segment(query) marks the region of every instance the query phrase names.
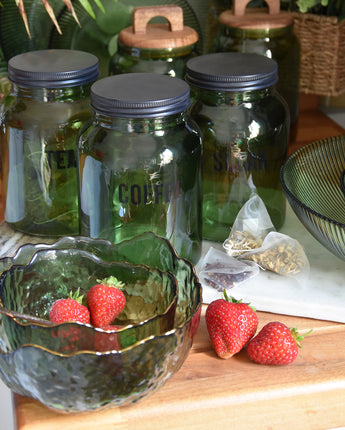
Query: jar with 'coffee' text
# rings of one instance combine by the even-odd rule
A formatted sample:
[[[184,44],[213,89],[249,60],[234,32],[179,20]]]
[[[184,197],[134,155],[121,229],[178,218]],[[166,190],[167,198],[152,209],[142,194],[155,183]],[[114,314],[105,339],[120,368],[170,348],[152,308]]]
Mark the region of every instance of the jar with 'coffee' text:
[[[151,231],[170,240],[180,256],[187,258],[194,263],[199,259],[201,250],[202,201],[201,162],[201,140],[186,111],[190,103],[190,90],[188,85],[181,79],[158,74],[144,73],[131,73],[111,76],[98,81],[91,87],[91,104],[94,110],[93,124],[81,134],[79,142],[80,170],[81,234],[96,238],[103,238],[115,243],[131,238],[147,231]]]

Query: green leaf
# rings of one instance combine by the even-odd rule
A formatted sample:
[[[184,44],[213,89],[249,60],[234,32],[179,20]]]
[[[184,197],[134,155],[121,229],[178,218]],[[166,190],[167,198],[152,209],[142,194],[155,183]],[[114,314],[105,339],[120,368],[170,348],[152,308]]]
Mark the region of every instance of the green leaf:
[[[90,16],[94,19],[96,19],[96,17],[91,5],[89,1],[87,0],[79,0],[79,1],[84,8]]]
[[[94,1],[100,10],[104,13],[105,13],[105,10],[101,0],[94,0]]]

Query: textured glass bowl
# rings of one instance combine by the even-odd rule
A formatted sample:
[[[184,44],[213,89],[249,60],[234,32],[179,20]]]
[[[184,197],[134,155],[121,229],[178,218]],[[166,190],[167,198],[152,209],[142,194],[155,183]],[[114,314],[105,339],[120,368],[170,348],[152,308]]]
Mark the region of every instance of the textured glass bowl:
[[[345,261],[345,196],[342,190],[341,178],[345,168],[345,137],[339,136],[314,142],[298,150],[287,159],[281,170],[281,180],[283,189],[288,200],[296,215],[311,234],[332,253]]]
[[[8,270],[3,272],[0,278],[0,304],[5,308],[16,312],[15,317],[2,316],[0,330],[0,352],[10,352],[26,344],[39,345],[51,351],[67,354],[75,353],[81,350],[106,351],[125,348],[152,335],[162,334],[173,329],[178,289],[175,277],[171,273],[123,262],[105,262],[92,254],[78,249],[41,250],[35,253],[31,261],[25,266],[14,265]],[[54,324],[49,323],[49,309],[55,300],[68,297],[69,293],[79,290],[85,301],[87,293],[91,287],[108,276],[114,276],[125,283],[123,290],[126,296],[126,307],[113,323],[121,328],[108,333],[90,325],[70,323]],[[29,320],[26,315],[42,319],[42,323]]]
[[[122,261],[137,265],[143,264],[148,267],[163,271],[168,271],[175,275],[178,285],[178,296],[173,329],[160,335],[152,336],[120,350],[115,350],[102,353],[91,351],[66,352],[60,353],[29,343],[11,351],[0,353],[0,376],[7,386],[16,393],[37,399],[47,406],[61,412],[74,412],[99,409],[109,406],[131,404],[150,394],[163,385],[165,381],[178,371],[187,357],[192,345],[194,335],[199,324],[202,300],[202,290],[192,265],[186,260],[178,257],[168,240],[157,236],[153,233],[145,233],[135,238],[115,245],[109,242],[97,239],[65,237],[52,244],[23,245],[13,258],[5,258],[0,261],[0,272],[7,269],[12,270],[14,266],[28,263],[36,252],[42,249],[81,249],[87,251],[108,262]],[[7,337],[1,339],[2,347],[7,348],[11,343]],[[15,319],[2,315],[2,321]],[[74,328],[80,325],[65,323]]]

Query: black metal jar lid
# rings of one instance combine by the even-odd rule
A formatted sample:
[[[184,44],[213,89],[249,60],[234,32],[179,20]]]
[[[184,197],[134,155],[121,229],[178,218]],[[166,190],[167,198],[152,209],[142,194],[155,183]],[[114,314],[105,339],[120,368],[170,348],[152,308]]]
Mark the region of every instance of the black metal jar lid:
[[[86,84],[94,81],[99,77],[98,58],[92,54],[86,52],[66,49],[52,49],[50,50],[44,50],[32,51],[17,55],[11,58],[8,63],[8,76],[11,82],[25,87],[44,88],[58,88],[69,87]]]
[[[190,91],[189,87],[183,80],[165,75],[150,73],[129,73],[111,76],[101,79],[93,84],[91,88],[91,106],[98,112],[111,117],[136,118],[142,118],[166,116],[182,112],[190,105]]]
[[[275,61],[262,55],[231,52],[219,53],[208,54],[193,58],[188,61],[186,65],[186,81],[191,85],[206,89],[220,91],[248,91],[266,88],[273,86],[278,80],[278,67]]]

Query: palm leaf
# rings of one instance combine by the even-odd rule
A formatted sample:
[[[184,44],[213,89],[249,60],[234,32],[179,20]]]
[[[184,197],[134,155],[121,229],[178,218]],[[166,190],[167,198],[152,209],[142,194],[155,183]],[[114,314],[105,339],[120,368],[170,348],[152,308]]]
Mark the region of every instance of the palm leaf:
[[[105,11],[101,0],[84,0],[79,0],[80,3],[90,16],[94,19],[96,18],[92,5],[92,1],[104,14]],[[24,5],[24,0],[15,0],[17,6],[24,23],[27,34],[31,39],[31,36],[26,13]],[[54,24],[60,35],[62,32],[55,16],[53,9],[50,4],[48,0],[41,0],[50,18]],[[80,27],[80,23],[72,4],[72,0],[61,0],[66,6]]]

